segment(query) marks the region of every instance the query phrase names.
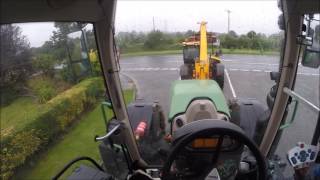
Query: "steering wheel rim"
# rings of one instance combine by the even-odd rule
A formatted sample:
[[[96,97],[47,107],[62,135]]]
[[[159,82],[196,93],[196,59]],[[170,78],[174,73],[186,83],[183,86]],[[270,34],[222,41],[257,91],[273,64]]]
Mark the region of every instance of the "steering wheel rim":
[[[225,121],[219,120],[200,120],[191,123],[199,124],[204,122],[212,124],[211,126],[202,129],[195,132],[191,132],[183,137],[179,138],[176,143],[173,147],[170,153],[166,162],[163,167],[162,172],[162,179],[168,179],[175,178],[170,176],[170,169],[176,157],[182,148],[183,148],[187,145],[193,140],[200,135],[216,135],[220,137],[227,136],[231,137],[235,139],[244,145],[248,147],[252,154],[256,159],[258,167],[259,176],[258,177],[259,180],[266,180],[267,175],[265,158],[263,156],[260,152],[259,149],[252,140],[249,139],[241,129],[237,126],[231,123]]]

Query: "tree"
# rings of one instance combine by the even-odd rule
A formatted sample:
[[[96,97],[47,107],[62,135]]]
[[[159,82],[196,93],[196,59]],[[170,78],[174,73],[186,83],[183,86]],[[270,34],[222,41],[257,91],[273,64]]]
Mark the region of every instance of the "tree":
[[[12,93],[19,90],[24,84],[27,77],[31,74],[32,70],[31,57],[31,52],[29,43],[26,37],[21,34],[21,30],[19,26],[8,24],[4,24],[6,25],[1,25],[0,32],[0,37],[1,41],[0,45],[1,53],[1,64],[0,62],[1,72],[0,90],[3,98],[6,98],[6,93]],[[3,99],[2,103],[7,103],[5,99]]]
[[[186,37],[192,36],[196,34],[196,32],[192,30],[188,30],[185,34]]]
[[[146,40],[144,44],[144,47],[148,49],[157,49],[161,48],[162,45],[165,44],[165,40],[164,35],[161,31],[153,31],[155,32],[150,32],[147,36]]]
[[[61,22],[63,23],[56,22],[55,21],[54,26],[57,30],[53,31],[53,34],[50,39],[52,45],[51,50],[51,54],[53,54],[54,58],[58,60],[63,61],[67,56],[68,58],[67,49],[66,51],[68,39],[68,34],[77,31],[78,31],[86,24],[76,23],[78,22],[69,23]],[[72,47],[67,47],[71,50],[69,51],[72,51]]]
[[[234,38],[237,38],[238,36],[236,32],[232,30],[230,31],[229,31],[228,35],[229,35]]]
[[[56,61],[55,60],[51,54],[37,54],[35,58],[34,56],[33,63],[33,67],[37,70],[41,72],[46,76],[49,77],[53,77],[54,75],[54,66],[56,65]]]

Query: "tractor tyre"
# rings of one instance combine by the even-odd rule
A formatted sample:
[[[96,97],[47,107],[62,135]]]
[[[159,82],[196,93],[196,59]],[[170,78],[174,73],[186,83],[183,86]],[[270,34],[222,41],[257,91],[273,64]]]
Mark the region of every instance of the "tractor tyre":
[[[216,80],[216,81],[222,90],[224,86],[224,65],[219,63],[217,64],[215,64],[214,67],[215,70],[213,71],[214,73],[213,79]]]
[[[151,137],[153,142],[160,140],[164,136],[165,132],[165,116],[161,106],[157,104],[154,104],[152,118],[151,131],[150,133],[152,137]]]
[[[187,79],[191,79],[192,75],[190,72],[191,72],[191,70],[190,65],[184,64],[180,66],[180,74],[181,80]]]

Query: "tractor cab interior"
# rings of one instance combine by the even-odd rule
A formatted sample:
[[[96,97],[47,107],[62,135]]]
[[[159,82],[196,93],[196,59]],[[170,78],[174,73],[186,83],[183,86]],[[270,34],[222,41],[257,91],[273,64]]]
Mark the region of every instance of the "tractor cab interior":
[[[196,77],[197,69],[193,63],[203,56],[198,45],[184,44],[179,79],[170,84],[170,98],[168,107],[157,102],[149,102],[138,99],[127,106],[124,97],[121,70],[122,66],[115,40],[115,17],[117,6],[117,0],[96,0],[92,1],[82,0],[67,1],[53,0],[32,0],[28,1],[12,0],[1,0],[1,25],[46,22],[73,22],[80,34],[69,33],[69,38],[79,44],[71,47],[78,48],[80,53],[69,52],[67,65],[56,65],[56,69],[75,64],[72,82],[81,82],[83,77],[95,72],[95,68],[101,69],[98,74],[102,76],[105,87],[105,95],[102,107],[112,109],[113,117],[109,120],[105,120],[105,133],[92,138],[96,141],[100,156],[98,162],[88,157],[77,158],[62,167],[52,179],[60,179],[72,165],[81,160],[90,161],[90,165],[82,165],[70,174],[66,179],[126,179],[130,180],[143,179],[204,179],[208,180],[231,179],[320,179],[319,139],[320,135],[319,85],[313,86],[302,83],[316,79],[319,83],[320,49],[320,1],[308,0],[303,1],[293,0],[278,0],[278,7],[281,12],[278,23],[284,34],[283,44],[280,53],[279,67],[277,71],[269,72],[273,85],[263,98],[266,102],[244,97],[231,100],[225,97],[227,76],[230,82],[229,74],[220,60],[213,64],[207,64],[209,74],[203,79]],[[92,39],[97,49],[96,55],[100,65],[90,67],[90,52],[85,30],[89,25],[92,31]],[[311,89],[315,99],[304,98],[304,89]],[[304,114],[309,115],[312,126],[304,127]],[[128,68],[128,72],[141,70],[140,66]],[[156,91],[162,88],[157,86],[157,82],[153,82]],[[145,86],[141,85],[137,90],[144,91]],[[231,95],[235,91],[231,88]],[[300,77],[307,76],[306,80]]]

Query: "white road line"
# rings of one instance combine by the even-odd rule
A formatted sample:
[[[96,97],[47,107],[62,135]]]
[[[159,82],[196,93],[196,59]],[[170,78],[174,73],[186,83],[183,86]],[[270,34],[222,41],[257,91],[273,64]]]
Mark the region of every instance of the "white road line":
[[[171,68],[168,70],[170,70],[174,71],[179,69],[177,68]]]
[[[154,68],[147,67],[143,68],[124,68],[120,70],[124,72],[129,71],[179,71],[179,68],[162,68],[156,67]],[[244,69],[228,68],[229,71],[233,71],[250,72],[256,72],[265,73],[269,73],[272,71],[270,70],[249,69]],[[303,73],[299,72],[298,75],[313,76],[320,76],[320,74],[316,73]]]
[[[136,63],[132,63],[120,62],[120,65],[127,65],[138,64]]]
[[[239,71],[239,69],[231,68],[228,70],[235,71]]]
[[[277,66],[280,64],[275,64],[261,63],[242,63],[244,64],[257,65],[264,65],[273,66]]]
[[[296,73],[299,75],[313,76],[320,76],[320,74],[312,73]]]
[[[231,81],[229,74],[227,70],[228,69],[223,70],[225,71],[226,76],[229,83],[233,98],[235,99],[236,98],[236,94],[232,84]]]

